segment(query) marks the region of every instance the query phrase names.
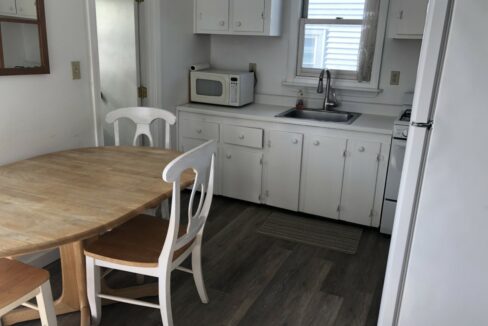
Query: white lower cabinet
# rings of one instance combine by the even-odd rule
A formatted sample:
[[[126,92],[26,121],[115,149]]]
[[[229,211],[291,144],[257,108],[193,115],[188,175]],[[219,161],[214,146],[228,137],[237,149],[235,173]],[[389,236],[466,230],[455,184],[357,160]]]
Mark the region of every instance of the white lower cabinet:
[[[178,109],[178,148],[186,152],[212,138],[219,142],[219,159],[216,165],[216,194],[256,203],[262,203],[272,206],[374,227],[378,227],[380,223],[388,160],[391,142],[391,135],[314,127],[245,119],[237,117],[225,117],[202,113],[185,112],[183,107]]]
[[[186,152],[203,144],[208,140],[197,139],[191,138],[186,138],[184,137],[180,139],[180,149],[182,152]]]
[[[341,193],[343,180],[344,162],[345,161],[344,154],[346,150],[347,141],[345,138],[311,135],[305,139],[303,158],[303,165],[301,179],[300,204],[300,211],[307,213],[335,219],[339,219],[339,210],[341,199]]]
[[[263,156],[262,151],[239,146],[227,145],[222,145],[221,150],[221,184],[222,195],[256,203],[260,203],[261,199],[262,171],[262,160]]]
[[[340,207],[340,219],[345,221],[371,226],[373,217],[376,213],[374,210],[376,189],[380,155],[381,151],[381,144],[376,142],[372,142],[356,140],[348,140],[347,152],[345,164],[342,192],[342,197]]]
[[[295,211],[299,210],[298,209],[301,163],[302,157],[302,151],[303,135],[299,133],[284,132],[271,130],[268,134],[266,145],[265,158],[264,185],[264,202],[269,205]]]

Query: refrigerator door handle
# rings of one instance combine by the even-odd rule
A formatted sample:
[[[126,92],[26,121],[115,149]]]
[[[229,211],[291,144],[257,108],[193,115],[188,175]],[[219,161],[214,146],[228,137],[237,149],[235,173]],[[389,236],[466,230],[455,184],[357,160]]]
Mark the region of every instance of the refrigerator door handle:
[[[429,129],[431,129],[433,125],[433,121],[430,121],[425,123],[423,122],[411,122],[411,126],[416,127],[424,128]]]

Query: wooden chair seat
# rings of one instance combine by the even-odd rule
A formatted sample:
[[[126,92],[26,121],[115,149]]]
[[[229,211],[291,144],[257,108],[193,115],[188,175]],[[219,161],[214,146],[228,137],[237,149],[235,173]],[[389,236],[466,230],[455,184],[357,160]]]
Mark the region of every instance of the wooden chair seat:
[[[126,223],[101,236],[101,237],[92,243],[88,244],[85,249],[85,255],[97,259],[114,263],[138,267],[157,267],[159,257],[165,241],[170,221],[147,215],[141,215],[132,219]],[[173,259],[174,261],[186,251],[192,245],[192,241],[185,246],[175,252]],[[186,234],[186,225],[180,225],[179,232],[179,236]]]
[[[25,296],[39,287],[49,280],[49,274],[47,271],[30,266],[16,261],[3,258],[4,259],[0,259],[0,309],[5,307]]]

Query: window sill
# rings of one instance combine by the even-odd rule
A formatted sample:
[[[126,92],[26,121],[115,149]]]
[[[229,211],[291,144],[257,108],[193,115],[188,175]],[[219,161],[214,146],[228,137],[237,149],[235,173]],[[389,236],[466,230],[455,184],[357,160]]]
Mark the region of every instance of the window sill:
[[[344,80],[337,80],[333,82],[332,87],[339,90],[349,92],[362,92],[376,95],[382,92],[383,90],[377,87],[373,86],[369,83],[359,83],[354,81]],[[282,82],[282,86],[286,86],[304,88],[317,88],[318,78],[302,77],[298,77],[298,76],[291,80],[286,80]]]

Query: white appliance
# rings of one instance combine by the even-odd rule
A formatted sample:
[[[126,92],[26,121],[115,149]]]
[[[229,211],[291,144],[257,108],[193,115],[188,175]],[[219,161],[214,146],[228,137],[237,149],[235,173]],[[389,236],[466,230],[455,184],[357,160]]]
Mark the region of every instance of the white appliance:
[[[488,117],[488,43],[482,31],[488,30],[488,0],[430,0],[418,72],[410,127],[392,237],[378,325],[383,326],[441,325],[446,326],[473,325],[488,325],[488,171],[488,149],[486,133]]]
[[[241,107],[254,101],[254,72],[247,72],[208,70],[190,71],[191,87],[191,101],[196,102],[220,105],[236,107]]]
[[[406,109],[398,119],[394,122],[393,135],[386,185],[383,206],[382,217],[380,227],[380,232],[386,234],[391,234],[393,226],[395,214],[402,171],[410,121],[411,109]],[[405,108],[408,105],[404,105]]]

